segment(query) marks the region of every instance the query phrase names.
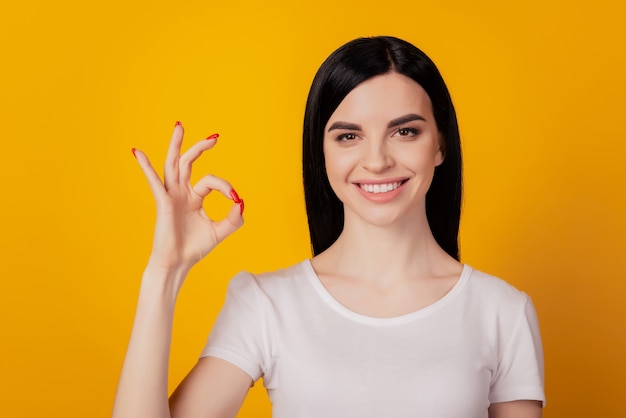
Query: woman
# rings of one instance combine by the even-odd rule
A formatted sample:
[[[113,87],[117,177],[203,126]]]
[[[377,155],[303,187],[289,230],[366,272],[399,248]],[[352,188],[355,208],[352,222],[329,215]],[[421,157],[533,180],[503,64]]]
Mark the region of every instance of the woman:
[[[177,294],[189,269],[227,236],[243,224],[243,202],[226,181],[209,175],[192,187],[188,184],[193,161],[216,144],[216,134],[195,145],[180,157],[183,127],[176,125],[168,153],[163,183],[141,151],[134,152],[156,198],[158,215],[153,250],[143,278],[134,327],[120,381],[114,411],[115,417],[234,417],[251,385],[262,375],[277,417],[508,417],[540,418],[543,396],[543,361],[535,311],[528,297],[502,281],[459,263],[457,240],[461,199],[461,151],[455,111],[444,82],[432,61],[411,44],[390,36],[354,40],[335,51],[319,69],[309,93],[304,122],[303,167],[306,203],[314,257],[288,269],[256,276],[243,272],[231,281],[225,304],[198,363],[168,400],[167,374],[172,318]],[[211,222],[202,211],[202,199],[214,189],[235,201],[225,221]]]

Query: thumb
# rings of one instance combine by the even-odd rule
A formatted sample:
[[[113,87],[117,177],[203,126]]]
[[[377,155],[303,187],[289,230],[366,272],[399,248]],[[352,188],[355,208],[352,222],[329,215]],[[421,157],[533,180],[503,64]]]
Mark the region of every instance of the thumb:
[[[234,203],[225,219],[215,223],[215,228],[216,234],[218,241],[222,241],[229,235],[235,231],[243,225],[244,221],[242,214],[244,209],[244,201],[241,199],[239,199],[239,203]]]

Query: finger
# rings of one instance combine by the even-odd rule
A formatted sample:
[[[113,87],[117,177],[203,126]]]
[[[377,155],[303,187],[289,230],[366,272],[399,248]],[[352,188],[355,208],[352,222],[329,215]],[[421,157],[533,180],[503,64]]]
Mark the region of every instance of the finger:
[[[165,196],[166,192],[160,178],[157,173],[152,166],[146,154],[141,151],[137,149],[133,149],[133,153],[135,156],[148,182],[150,188],[154,197],[157,201]]]
[[[229,235],[235,231],[242,226],[244,222],[242,214],[244,201],[240,199],[240,203],[234,203],[231,208],[226,218],[223,220],[215,223],[215,228],[216,234],[218,241],[222,241]]]
[[[210,137],[195,144],[180,157],[179,164],[179,179],[182,184],[189,184],[193,164],[202,154],[204,152],[216,145],[217,137]]]
[[[234,201],[234,202],[227,216],[224,220],[214,223],[218,241],[222,240],[237,229],[243,225],[243,208],[244,202],[239,197],[229,182],[223,179],[211,175],[207,175],[200,180],[193,188],[196,193],[202,197],[206,196],[213,190],[218,190],[226,197]]]
[[[203,198],[207,196],[212,190],[216,190],[220,191],[223,195],[232,200],[231,192],[233,189],[229,182],[225,180],[215,176],[211,175],[206,175],[196,183],[193,187],[193,191],[201,197]]]
[[[180,154],[184,133],[183,125],[178,121],[177,121],[171,138],[165,162],[164,173],[164,183],[166,190],[170,190],[171,188],[176,186],[179,178],[178,171]]]

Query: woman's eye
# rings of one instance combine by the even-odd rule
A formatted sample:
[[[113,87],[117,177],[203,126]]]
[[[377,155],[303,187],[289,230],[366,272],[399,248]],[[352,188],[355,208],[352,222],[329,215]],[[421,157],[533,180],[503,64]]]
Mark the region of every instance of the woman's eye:
[[[398,136],[405,137],[411,136],[415,136],[419,133],[417,129],[413,128],[399,128],[397,132]]]
[[[357,139],[357,138],[356,134],[352,133],[345,133],[343,134],[342,134],[337,137],[337,141],[351,141]]]

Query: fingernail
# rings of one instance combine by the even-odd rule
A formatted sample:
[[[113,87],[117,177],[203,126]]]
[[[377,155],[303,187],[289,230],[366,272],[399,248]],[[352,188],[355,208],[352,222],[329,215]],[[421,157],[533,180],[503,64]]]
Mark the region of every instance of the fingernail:
[[[232,198],[235,203],[240,203],[241,201],[241,200],[237,193],[233,188],[230,193],[231,198]]]
[[[176,121],[175,126],[175,127],[178,126],[182,126],[182,125],[181,121]]]
[[[216,134],[213,134],[206,138],[206,140],[211,140],[219,138],[219,134],[218,133],[214,133]]]
[[[239,203],[240,207],[240,215],[242,215],[244,211],[244,201],[242,198]]]
[[[131,151],[134,157],[137,158],[136,153],[136,148],[131,148]]]

